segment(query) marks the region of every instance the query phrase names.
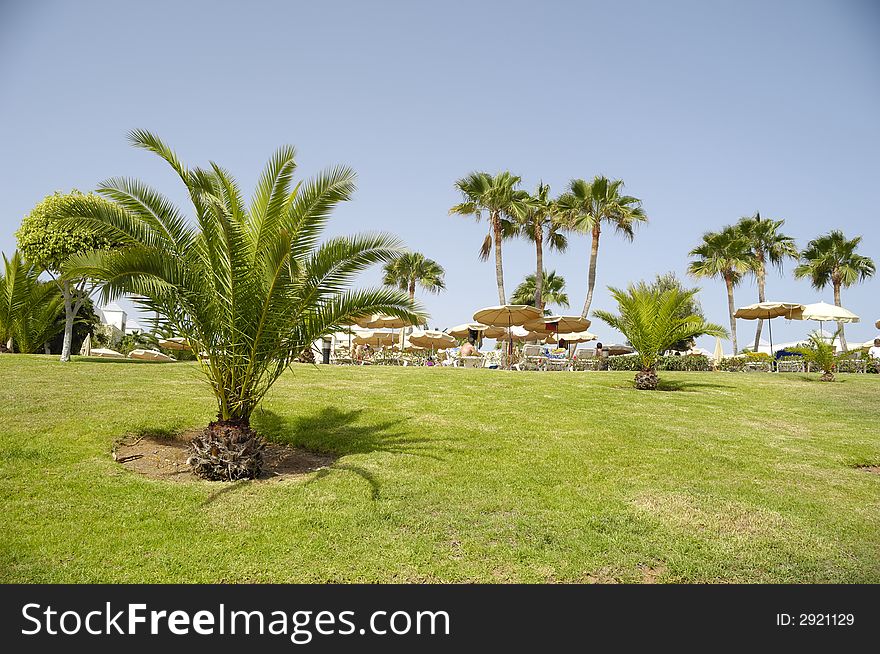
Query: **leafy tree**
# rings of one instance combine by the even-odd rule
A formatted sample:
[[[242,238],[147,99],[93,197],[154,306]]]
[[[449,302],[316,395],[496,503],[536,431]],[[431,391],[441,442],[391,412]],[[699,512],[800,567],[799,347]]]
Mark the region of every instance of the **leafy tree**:
[[[489,231],[483,242],[480,252],[480,260],[487,260],[494,245],[496,277],[500,305],[506,304],[506,296],[504,286],[502,252],[502,239],[515,237],[519,233],[517,219],[525,213],[529,196],[527,192],[517,189],[521,178],[505,171],[494,176],[484,172],[474,172],[456,182],[455,186],[461,192],[464,201],[454,206],[449,210],[450,214],[473,216],[479,221],[484,211],[488,213]]]
[[[810,335],[809,344],[810,345],[790,348],[790,350],[800,355],[808,362],[820,368],[823,372],[819,381],[834,382],[834,372],[839,361],[846,359],[848,355],[844,352],[840,354],[835,354],[835,349],[833,343],[829,343],[819,335],[814,333]]]
[[[797,266],[794,272],[796,278],[808,277],[813,287],[820,290],[829,285],[833,288],[835,306],[841,306],[841,289],[852,286],[873,276],[877,270],[873,259],[855,252],[862,240],[861,236],[848,240],[841,230],[834,230],[826,234],[810,241],[807,246],[800,254],[801,264]],[[847,350],[843,323],[837,323],[842,349]]]
[[[689,255],[695,259],[689,264],[688,271],[691,276],[698,278],[720,278],[724,280],[727,291],[729,316],[731,331],[730,330],[734,353],[738,353],[734,298],[734,289],[746,273],[754,269],[754,260],[748,242],[740,231],[734,227],[728,226],[718,232],[708,232],[704,234],[702,243],[690,251]]]
[[[646,286],[651,290],[660,293],[673,289],[683,293],[692,292],[693,294],[688,301],[681,305],[678,312],[678,317],[683,318],[690,316],[696,316],[704,320],[705,317],[700,303],[696,296],[700,289],[698,288],[687,288],[672,271],[662,275],[656,275],[655,280]],[[679,351],[686,351],[695,346],[695,339],[691,338],[673,344],[669,349]]]
[[[784,224],[784,220],[774,220],[762,218],[757,211],[753,217],[742,217],[736,226],[744,236],[755,260],[755,265],[752,271],[756,278],[758,289],[758,302],[766,302],[765,291],[767,263],[781,269],[785,259],[797,259],[798,252],[793,238],[781,233],[780,229]],[[763,324],[763,320],[758,319],[754,347],[754,351],[758,353]]]
[[[68,220],[82,221],[108,239],[120,239],[126,247],[77,255],[68,260],[67,272],[101,280],[105,298],[130,294],[145,311],[158,314],[163,322],[186,340],[194,352],[201,352],[200,363],[216,397],[219,418],[192,445],[191,464],[197,474],[217,480],[258,476],[262,465],[262,441],[250,427],[250,415],[279,376],[312,342],[365,314],[382,312],[419,323],[423,315],[405,293],[392,289],[350,290],[351,280],[372,264],[387,262],[404,251],[396,238],[382,234],[332,238],[320,244],[320,235],[335,205],[350,199],[355,187],[353,171],[339,166],[293,186],[292,179],[296,166],[294,148],[285,145],[275,153],[259,178],[253,200],[247,205],[232,175],[215,163],[206,168],[188,168],[161,139],[144,130],[129,135],[134,145],[152,152],[167,162],[185,186],[196,219],[193,227],[167,198],[138,180],[117,178],[102,183],[98,190],[110,203],[80,201],[69,204]]]
[[[630,284],[626,291],[609,286],[612,295],[618,303],[619,316],[606,311],[597,310],[593,313],[613,328],[623,333],[636,350],[640,365],[640,370],[635,377],[636,388],[642,390],[655,390],[660,382],[655,368],[664,351],[668,350],[673,344],[703,335],[726,336],[726,330],[721,326],[706,322],[698,315],[683,315],[683,308],[693,301],[696,290],[683,291],[674,287],[661,292],[644,283],[636,285]]]
[[[568,191],[559,197],[557,203],[567,223],[574,231],[591,235],[592,239],[588,273],[588,290],[582,314],[584,318],[588,317],[595,285],[597,261],[601,232],[603,224],[609,224],[629,240],[634,239],[634,229],[638,224],[646,223],[648,219],[638,198],[621,194],[624,184],[622,180],[610,180],[603,176],[597,176],[590,182],[580,179],[571,180]]]
[[[115,243],[106,236],[96,234],[88,226],[60,221],[58,217],[66,214],[67,203],[74,202],[78,205],[104,205],[106,200],[91,194],[85,195],[75,190],[67,194],[58,192],[43,199],[23,220],[20,228],[16,234],[19,249],[26,260],[48,273],[57,285],[63,298],[65,318],[61,361],[70,361],[74,324],[81,307],[95,289],[95,283],[87,277],[80,275],[61,274],[65,264],[70,257],[97,249],[112,247]]]
[[[542,274],[544,270],[543,259],[543,246],[546,241],[551,250],[562,252],[567,248],[568,242],[563,230],[565,226],[561,219],[560,212],[556,201],[551,198],[549,185],[539,183],[535,193],[527,199],[524,213],[518,219],[520,231],[523,236],[534,243],[536,248],[536,273],[532,277],[534,281],[534,299],[526,304],[537,307],[543,311],[545,303],[543,293],[544,280]]]
[[[554,271],[547,272],[545,269],[543,278],[544,286],[542,298],[544,303],[541,308],[545,315],[549,315],[550,311],[544,308],[547,304],[562,307],[569,307],[569,299],[565,291],[565,279]],[[511,298],[512,304],[521,304],[535,306],[536,296],[535,290],[536,286],[536,274],[529,274],[516,288]]]
[[[383,269],[384,273],[383,284],[408,292],[410,300],[414,300],[417,285],[428,292],[437,293],[445,289],[444,270],[437,262],[417,252],[406,252],[385,263]]]
[[[3,269],[0,275],[0,338],[6,349],[23,353],[36,353],[42,351],[47,343],[64,328],[60,319],[63,311],[63,299],[54,284],[39,281],[40,270],[24,261],[17,250],[10,259],[3,255]]]

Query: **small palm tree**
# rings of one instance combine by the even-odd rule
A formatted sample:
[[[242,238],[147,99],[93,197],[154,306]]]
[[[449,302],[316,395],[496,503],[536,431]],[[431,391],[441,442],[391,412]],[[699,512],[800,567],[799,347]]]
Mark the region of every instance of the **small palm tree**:
[[[771,264],[781,270],[785,259],[797,259],[798,252],[793,238],[781,233],[780,228],[784,225],[784,220],[772,220],[761,217],[759,211],[752,217],[744,217],[737,223],[737,227],[746,239],[755,260],[755,265],[752,271],[756,278],[758,289],[758,301],[763,303],[766,299],[765,294],[766,274],[767,264]],[[758,351],[763,324],[763,320],[758,319],[754,345],[754,352]]]
[[[682,315],[682,308],[693,302],[696,289],[687,291],[676,288],[660,291],[643,282],[637,285],[630,284],[626,291],[609,286],[612,295],[618,303],[620,315],[615,315],[606,311],[597,310],[593,313],[613,328],[623,333],[636,350],[641,370],[635,375],[635,387],[640,390],[655,390],[659,382],[656,370],[656,365],[663,353],[675,343],[704,335],[726,336],[726,330],[721,326],[707,322],[697,315]]]
[[[621,194],[624,184],[622,180],[610,180],[603,176],[597,176],[590,182],[580,179],[571,180],[568,191],[559,197],[557,205],[568,226],[575,231],[591,235],[592,239],[588,273],[588,289],[582,315],[586,319],[590,309],[595,285],[597,261],[602,224],[609,224],[629,240],[634,239],[634,230],[637,225],[647,222],[647,217],[638,198]]]
[[[414,300],[417,285],[427,292],[438,293],[445,289],[444,270],[437,262],[417,252],[406,252],[385,263],[383,269],[384,273],[383,284],[400,289],[407,292],[411,301]]]
[[[544,306],[550,305],[568,308],[570,299],[565,291],[566,280],[554,271],[545,271],[543,277],[542,305],[538,307],[546,316],[550,313]],[[536,296],[535,291],[536,285],[536,274],[528,274],[516,288],[511,298],[511,303],[535,306]]]
[[[103,296],[133,295],[141,307],[160,316],[165,325],[186,339],[194,352],[201,352],[200,362],[217,400],[218,418],[194,444],[190,463],[198,474],[210,478],[246,478],[260,474],[262,442],[250,427],[250,415],[280,374],[316,339],[364,315],[378,311],[417,322],[423,317],[406,294],[394,289],[349,290],[350,281],[369,266],[391,260],[404,252],[398,240],[383,234],[333,238],[319,244],[320,234],[336,204],[349,200],[354,190],[354,173],[343,166],[322,173],[311,180],[291,185],[296,166],[294,148],[283,147],[273,156],[260,177],[252,201],[247,205],[230,173],[212,162],[209,168],[187,168],[166,144],[149,132],[135,131],[130,135],[134,145],[154,153],[167,162],[182,181],[194,211],[195,226],[164,196],[137,180],[114,178],[103,183],[97,191],[112,202],[104,204],[71,200],[63,216],[121,240],[123,247],[116,251],[98,251],[76,256],[68,262],[70,270],[103,281]]]
[[[754,269],[755,261],[748,242],[742,233],[734,227],[728,226],[718,232],[708,232],[703,235],[703,242],[689,252],[690,256],[696,258],[689,264],[688,271],[691,276],[698,278],[723,278],[727,290],[730,330],[734,353],[738,353],[734,298],[734,289],[746,273]]]
[[[506,301],[503,275],[502,240],[516,236],[518,232],[517,218],[525,214],[528,193],[517,188],[521,179],[507,171],[493,176],[484,172],[475,172],[455,182],[456,188],[461,192],[464,201],[452,207],[449,211],[450,215],[454,214],[472,216],[479,221],[483,212],[488,213],[489,223],[489,231],[482,244],[480,251],[481,260],[487,260],[494,246],[496,281],[498,292],[499,304],[504,305]]]
[[[23,353],[37,353],[43,350],[47,343],[63,331],[64,325],[62,318],[64,307],[64,299],[56,286],[39,280],[40,270],[24,261],[17,250],[10,259],[3,255],[3,268],[0,272],[0,344],[10,351],[14,350]]]
[[[543,262],[543,247],[545,242],[549,245],[550,249],[559,252],[564,252],[568,244],[566,236],[562,231],[565,227],[556,202],[550,196],[550,186],[540,182],[535,193],[529,197],[526,203],[525,213],[519,219],[520,230],[523,236],[534,243],[536,248],[536,273],[532,277],[534,281],[534,295],[533,300],[526,303],[543,310],[545,302],[543,298],[544,286],[545,281],[542,275],[544,269]]]
[[[841,289],[866,280],[875,274],[876,268],[873,260],[856,252],[861,240],[861,236],[848,240],[842,231],[834,230],[827,234],[810,241],[807,246],[800,254],[801,264],[796,267],[794,273],[796,278],[808,277],[813,287],[820,290],[831,284],[833,289],[835,306],[841,306]],[[843,323],[838,323],[838,330],[843,351],[847,350]]]
[[[835,354],[835,349],[833,343],[830,343],[817,334],[811,334],[808,346],[789,348],[794,352],[800,354],[808,363],[812,364],[821,369],[823,373],[820,377],[820,381],[834,381],[834,373],[838,362],[849,356],[844,352],[840,354]]]

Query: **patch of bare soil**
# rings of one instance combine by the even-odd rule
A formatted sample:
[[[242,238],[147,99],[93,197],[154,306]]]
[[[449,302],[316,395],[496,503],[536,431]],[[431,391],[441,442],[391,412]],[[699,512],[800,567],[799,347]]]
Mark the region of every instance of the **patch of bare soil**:
[[[170,481],[189,481],[200,480],[192,472],[186,461],[189,454],[189,446],[191,439],[201,431],[195,430],[173,436],[152,434],[121,438],[114,446],[112,452],[113,459],[128,469],[152,478]],[[264,453],[264,467],[259,479],[276,479],[293,478],[313,472],[329,466],[334,462],[336,457],[329,455],[316,453],[282,444],[267,443]]]
[[[858,469],[870,473],[880,475],[880,466],[868,465],[860,465],[855,467]]]

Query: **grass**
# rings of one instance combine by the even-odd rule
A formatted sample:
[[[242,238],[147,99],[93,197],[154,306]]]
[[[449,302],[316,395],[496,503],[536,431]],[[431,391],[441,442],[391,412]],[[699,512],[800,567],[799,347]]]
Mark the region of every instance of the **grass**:
[[[805,375],[662,373],[667,392],[636,392],[629,373],[511,373],[481,370],[297,367],[278,381],[253,423],[273,439],[340,455],[333,467],[288,481],[228,483],[154,481],[122,468],[109,457],[113,441],[123,435],[145,431],[178,431],[205,424],[213,417],[213,401],[194,364],[143,365],[77,360],[64,366],[51,357],[2,355],[0,359],[0,495],[4,509],[0,515],[0,581],[5,582],[817,582],[880,582],[880,476],[853,467],[880,463],[880,378],[875,375],[840,375],[837,383],[825,384]]]

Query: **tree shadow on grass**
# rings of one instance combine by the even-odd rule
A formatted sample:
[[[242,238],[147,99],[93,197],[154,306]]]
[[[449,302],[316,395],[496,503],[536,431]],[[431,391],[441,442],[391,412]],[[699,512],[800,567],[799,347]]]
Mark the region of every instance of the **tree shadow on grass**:
[[[252,417],[252,424],[257,431],[271,441],[305,448],[313,451],[341,456],[379,452],[410,455],[442,460],[434,451],[439,439],[415,436],[401,428],[407,420],[401,419],[369,424],[358,424],[363,413],[360,409],[347,411],[332,407],[327,407],[314,414],[288,419],[266,409],[258,410]]]
[[[667,392],[699,392],[700,389],[731,389],[735,387],[727,384],[713,383],[709,382],[672,380],[664,379],[660,379],[657,390]]]
[[[314,414],[287,419],[269,410],[259,409],[252,417],[252,426],[268,440],[342,457],[347,455],[380,452],[430,458],[439,461],[443,460],[435,451],[440,439],[416,436],[403,428],[406,420],[401,419],[369,424],[359,424],[363,410],[344,410],[334,407],[326,407]],[[335,471],[347,471],[358,475],[370,485],[372,500],[379,500],[381,485],[377,478],[368,470],[360,466],[337,461],[316,473],[306,484],[323,479]]]

